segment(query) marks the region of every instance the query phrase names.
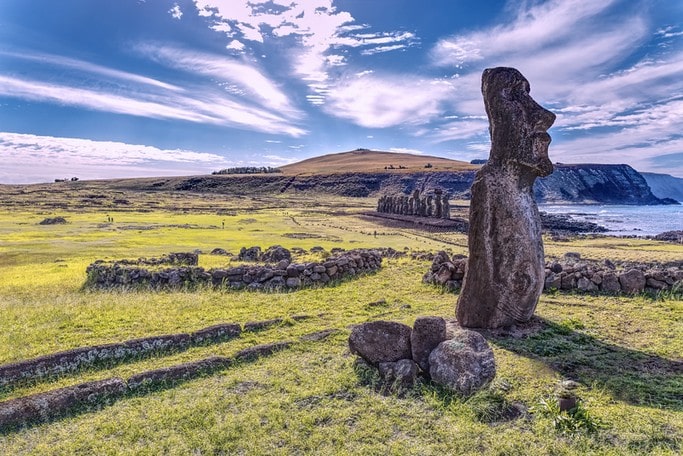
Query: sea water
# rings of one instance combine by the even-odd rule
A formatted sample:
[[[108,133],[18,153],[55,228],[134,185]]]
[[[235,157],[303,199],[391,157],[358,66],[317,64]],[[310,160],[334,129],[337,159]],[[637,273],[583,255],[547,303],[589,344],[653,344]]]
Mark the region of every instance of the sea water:
[[[683,230],[683,205],[636,206],[632,205],[552,205],[540,204],[538,210],[554,214],[565,214],[578,221],[591,221],[610,230],[606,234],[620,236],[624,235],[651,236],[659,234],[663,232],[675,230]]]

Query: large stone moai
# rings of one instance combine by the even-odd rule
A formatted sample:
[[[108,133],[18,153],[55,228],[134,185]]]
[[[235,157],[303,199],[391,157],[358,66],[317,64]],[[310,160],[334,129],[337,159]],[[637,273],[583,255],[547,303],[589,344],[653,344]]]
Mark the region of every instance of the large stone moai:
[[[458,322],[464,327],[487,328],[502,327],[529,320],[533,314],[544,285],[544,257],[540,218],[532,190],[535,179],[552,173],[553,167],[548,155],[548,149],[551,139],[547,132],[555,119],[555,115],[537,104],[529,94],[530,84],[517,69],[500,67],[484,70],[482,78],[482,92],[490,126],[491,150],[488,162],[478,171],[471,189],[469,243],[469,255],[466,272],[456,311]]]

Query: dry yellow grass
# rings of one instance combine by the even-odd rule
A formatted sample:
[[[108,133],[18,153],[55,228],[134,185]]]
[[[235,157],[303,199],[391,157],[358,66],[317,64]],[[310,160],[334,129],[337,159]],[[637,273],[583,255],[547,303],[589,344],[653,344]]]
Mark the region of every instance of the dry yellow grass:
[[[312,158],[279,168],[287,175],[310,174],[361,173],[389,172],[394,173],[411,173],[425,171],[466,171],[478,169],[480,166],[461,161],[438,157],[422,155],[377,151],[363,149],[354,151],[332,154]],[[431,164],[432,168],[424,168],[427,163]],[[392,165],[395,169],[384,169]],[[399,166],[406,167],[399,170]]]

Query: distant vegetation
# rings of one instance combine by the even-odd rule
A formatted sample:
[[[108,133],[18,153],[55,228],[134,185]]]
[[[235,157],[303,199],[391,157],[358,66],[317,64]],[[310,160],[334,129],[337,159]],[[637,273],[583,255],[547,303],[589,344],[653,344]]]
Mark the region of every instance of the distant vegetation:
[[[279,173],[283,172],[278,168],[266,167],[234,167],[232,168],[228,168],[217,171],[212,172],[213,175],[226,174],[260,174]]]

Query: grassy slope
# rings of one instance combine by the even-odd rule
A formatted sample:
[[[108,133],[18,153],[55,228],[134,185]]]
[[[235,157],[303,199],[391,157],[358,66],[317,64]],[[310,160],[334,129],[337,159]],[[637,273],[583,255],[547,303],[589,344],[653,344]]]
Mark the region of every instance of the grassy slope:
[[[544,294],[537,312],[544,322],[543,331],[528,339],[491,338],[499,368],[493,394],[531,407],[552,395],[559,378],[578,378],[582,385],[578,393],[591,413],[608,426],[596,435],[557,436],[549,419],[539,416],[494,424],[481,421],[481,405],[452,397],[432,387],[422,387],[404,399],[379,394],[365,383],[374,379],[356,371],[345,346],[350,324],[382,318],[411,323],[421,314],[452,316],[455,297],[420,283],[428,263],[409,260],[387,260],[381,272],[331,288],[276,294],[210,291],[166,293],[81,293],[85,266],[95,259],[152,256],[168,252],[219,247],[235,252],[240,246],[281,244],[287,247],[360,247],[385,246],[431,250],[449,248],[456,253],[466,253],[466,238],[457,234],[431,235],[414,231],[381,228],[352,216],[356,206],[368,202],[338,199],[316,202],[298,200],[295,208],[237,212],[235,216],[174,212],[110,212],[116,223],[107,225],[104,211],[5,212],[0,217],[0,362],[11,362],[74,347],[196,329],[220,322],[241,322],[300,314],[317,315],[311,320],[295,322],[224,343],[65,376],[57,380],[0,392],[0,400],[111,376],[127,377],[141,371],[216,355],[228,355],[253,344],[294,338],[319,329],[336,328],[340,333],[323,342],[302,343],[269,358],[175,386],[124,399],[101,409],[0,437],[0,454],[236,454],[348,453],[353,454],[674,454],[683,448],[683,410],[680,356],[683,351],[683,301]],[[551,256],[574,250],[589,258],[681,259],[683,247],[648,241],[599,239],[545,245]],[[71,223],[57,226],[36,225],[45,215],[65,215]],[[209,267],[226,262],[224,257],[201,255],[201,265]],[[179,198],[173,203],[183,207],[202,207],[203,201]],[[314,233],[320,237],[301,239],[282,236],[294,233]],[[222,201],[223,207],[239,207],[241,201]]]
[[[394,169],[389,171],[408,173],[426,171],[460,171],[475,170],[480,167],[466,162],[438,157],[400,153],[364,150],[353,151],[326,155],[305,160],[292,164],[280,167],[284,174],[290,175],[297,174],[330,174],[342,172],[365,173],[386,172],[386,167],[391,166],[398,168],[402,165],[406,169]],[[425,169],[427,163],[431,164],[433,168]]]

